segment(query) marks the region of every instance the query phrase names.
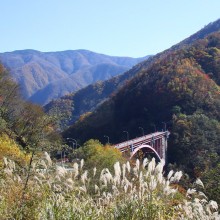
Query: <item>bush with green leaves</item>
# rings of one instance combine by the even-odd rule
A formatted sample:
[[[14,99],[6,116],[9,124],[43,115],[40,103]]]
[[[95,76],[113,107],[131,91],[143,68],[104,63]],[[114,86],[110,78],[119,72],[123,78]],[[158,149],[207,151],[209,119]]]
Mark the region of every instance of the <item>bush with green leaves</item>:
[[[117,161],[122,162],[126,161],[122,154],[119,150],[107,144],[108,145],[104,145],[98,140],[91,139],[84,143],[82,147],[78,148],[75,152],[75,156],[79,159],[83,159],[85,161],[85,165],[86,169],[90,170],[91,168],[95,167],[100,171],[105,168],[107,167],[112,171],[113,171],[113,167],[114,165]]]

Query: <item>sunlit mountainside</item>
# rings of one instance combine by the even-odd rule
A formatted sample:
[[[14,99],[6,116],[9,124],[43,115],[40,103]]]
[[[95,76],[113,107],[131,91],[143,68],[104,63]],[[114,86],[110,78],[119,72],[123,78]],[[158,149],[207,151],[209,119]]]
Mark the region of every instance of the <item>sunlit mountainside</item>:
[[[64,95],[78,90],[96,81],[109,79],[114,76],[124,72],[145,58],[114,57],[96,53],[85,50],[65,51],[59,52],[43,52],[32,50],[22,50],[13,52],[1,53],[0,56],[0,61],[9,69],[13,79],[18,82],[21,88],[23,96],[33,102],[43,105],[54,99],[58,98]]]

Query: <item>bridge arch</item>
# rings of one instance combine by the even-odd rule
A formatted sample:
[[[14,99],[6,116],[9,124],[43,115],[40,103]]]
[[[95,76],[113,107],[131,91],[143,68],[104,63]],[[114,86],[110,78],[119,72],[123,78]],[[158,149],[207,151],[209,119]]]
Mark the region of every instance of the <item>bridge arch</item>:
[[[162,159],[155,149],[149,145],[144,144],[142,145],[138,146],[140,147],[135,148],[135,149],[131,154],[130,159],[134,157],[133,156],[140,150],[143,149],[149,149],[156,154],[156,155],[161,162]]]

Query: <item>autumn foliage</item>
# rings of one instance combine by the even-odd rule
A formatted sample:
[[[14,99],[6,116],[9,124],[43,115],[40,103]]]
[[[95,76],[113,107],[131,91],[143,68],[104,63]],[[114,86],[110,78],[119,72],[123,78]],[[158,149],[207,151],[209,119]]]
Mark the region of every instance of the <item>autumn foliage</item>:
[[[23,165],[27,165],[30,159],[30,155],[26,154],[23,150],[22,151],[19,147],[14,141],[7,136],[6,135],[2,135],[1,137],[0,135],[0,167],[4,166],[3,165],[3,159],[4,157],[10,159],[14,161],[20,165],[25,166]]]

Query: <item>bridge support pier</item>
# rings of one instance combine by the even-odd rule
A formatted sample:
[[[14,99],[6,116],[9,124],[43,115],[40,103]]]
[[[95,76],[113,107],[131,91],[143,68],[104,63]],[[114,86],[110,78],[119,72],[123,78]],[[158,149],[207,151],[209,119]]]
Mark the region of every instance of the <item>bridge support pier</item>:
[[[166,164],[167,161],[167,147],[168,145],[167,140],[169,136],[169,132],[167,131],[166,130],[165,134],[162,139],[162,156],[161,154],[162,158],[162,160],[163,158]]]

